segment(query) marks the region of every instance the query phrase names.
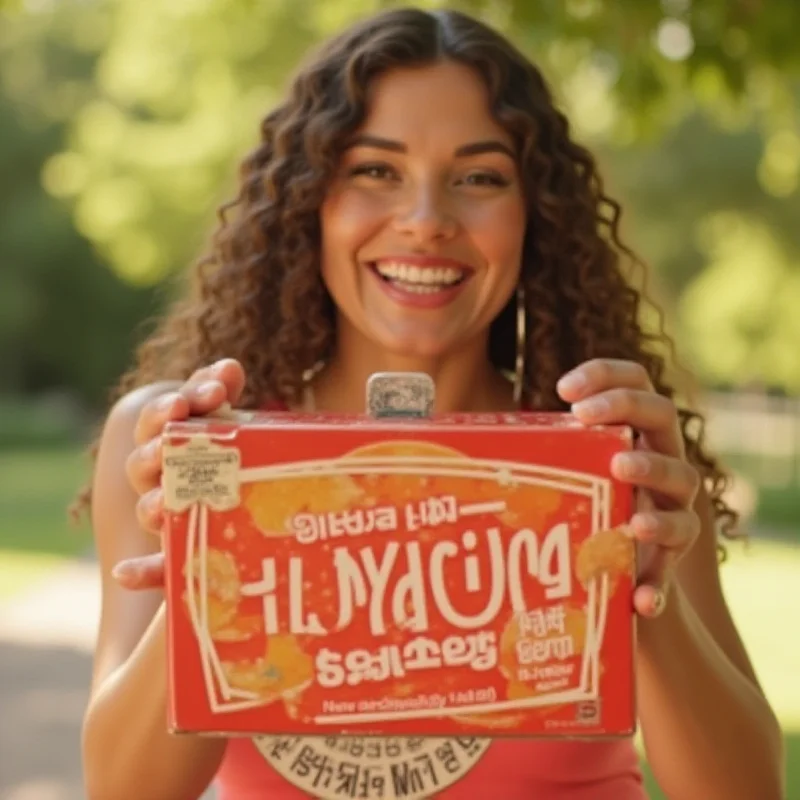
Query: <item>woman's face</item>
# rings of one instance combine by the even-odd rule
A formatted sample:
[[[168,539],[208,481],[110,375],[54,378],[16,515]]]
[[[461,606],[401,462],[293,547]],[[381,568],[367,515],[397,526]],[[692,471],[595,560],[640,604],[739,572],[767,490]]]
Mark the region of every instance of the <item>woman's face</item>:
[[[339,323],[395,355],[413,358],[438,358],[486,340],[490,324],[511,297],[518,280],[526,221],[525,207],[511,138],[489,115],[487,89],[479,76],[467,67],[450,61],[426,67],[391,71],[375,80],[370,89],[370,102],[365,122],[350,142],[321,209],[323,278],[338,308]]]

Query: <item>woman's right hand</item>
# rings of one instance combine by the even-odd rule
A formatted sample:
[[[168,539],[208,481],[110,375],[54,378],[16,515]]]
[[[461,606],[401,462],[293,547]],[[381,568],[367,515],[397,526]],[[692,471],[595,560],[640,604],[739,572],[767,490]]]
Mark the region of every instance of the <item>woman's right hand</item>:
[[[161,486],[162,458],[162,433],[166,423],[209,414],[226,404],[234,406],[238,401],[245,385],[245,373],[240,363],[232,359],[222,359],[214,364],[197,370],[183,385],[172,391],[167,391],[144,406],[138,418],[134,433],[135,446],[126,463],[126,472],[130,484],[139,497],[136,507],[137,519],[143,529],[156,535],[161,535],[163,516],[163,494]],[[158,553],[118,562],[111,573],[124,588],[136,590],[162,587],[164,582],[164,553]]]

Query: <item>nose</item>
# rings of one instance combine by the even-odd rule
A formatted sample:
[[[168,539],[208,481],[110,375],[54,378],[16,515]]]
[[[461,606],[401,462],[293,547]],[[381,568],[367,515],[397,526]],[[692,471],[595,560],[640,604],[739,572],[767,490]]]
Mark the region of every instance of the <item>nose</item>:
[[[451,238],[457,230],[458,225],[457,220],[442,193],[433,187],[418,187],[410,192],[405,202],[397,210],[394,221],[394,227],[399,233],[412,238],[419,243],[441,240]]]

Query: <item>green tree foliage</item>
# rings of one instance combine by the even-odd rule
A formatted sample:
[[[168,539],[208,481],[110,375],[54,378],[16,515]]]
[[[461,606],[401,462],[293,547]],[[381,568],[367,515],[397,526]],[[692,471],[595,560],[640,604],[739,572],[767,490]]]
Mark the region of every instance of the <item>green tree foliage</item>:
[[[694,368],[707,382],[723,385],[750,384],[800,392],[800,326],[795,309],[800,305],[800,231],[794,221],[800,217],[800,193],[796,190],[800,152],[800,138],[786,127],[762,136],[752,126],[721,132],[697,113],[664,134],[658,142],[646,142],[604,151],[615,190],[624,198],[629,222],[627,229],[638,250],[654,263],[663,298],[670,303],[675,333]]]
[[[3,56],[0,67],[3,91],[0,95],[0,361],[3,365],[0,394],[65,389],[74,390],[86,403],[103,403],[111,377],[123,369],[135,344],[137,327],[156,307],[156,289],[132,288],[97,257],[89,242],[76,233],[68,207],[46,193],[41,182],[42,164],[64,145],[64,127],[70,114],[79,108],[91,85],[92,59],[88,59],[45,29],[36,38],[36,50],[16,49],[14,64]],[[5,31],[0,23],[0,42],[6,46]]]
[[[466,0],[456,4],[506,31],[548,74],[579,135],[601,153],[612,189],[632,210],[626,230],[652,265],[683,329],[691,358],[709,380],[732,381],[749,358],[769,359],[748,377],[789,387],[793,364],[786,347],[762,343],[783,340],[794,330],[773,324],[774,315],[786,313],[786,303],[761,302],[761,322],[737,322],[748,292],[729,288],[749,277],[721,244],[724,230],[745,230],[730,220],[747,220],[753,258],[770,259],[770,298],[796,288],[797,244],[791,221],[797,215],[800,150],[794,90],[800,62],[795,36],[800,27],[800,4],[793,0],[614,0]],[[232,194],[236,163],[256,141],[259,120],[280,94],[289,73],[320,38],[389,3],[376,0],[192,0],[157,4],[123,0],[52,3],[33,0],[0,17],[0,74],[5,101],[19,120],[37,119],[50,133],[24,137],[30,159],[27,175],[41,161],[41,181],[48,194],[68,209],[79,238],[63,229],[47,237],[51,243],[71,241],[74,285],[99,286],[102,263],[121,281],[140,290],[128,307],[134,317],[152,297],[143,289],[158,285],[198,255],[214,222],[215,208]],[[13,307],[0,325],[0,342],[8,342],[8,328],[30,318],[41,294],[18,269]],[[38,216],[58,219],[57,207],[39,194],[14,228],[18,252],[45,246],[31,241],[30,231],[43,229]],[[699,340],[743,354],[715,367]],[[716,302],[716,316],[705,313],[707,302]],[[710,317],[715,318],[713,338],[706,335]]]

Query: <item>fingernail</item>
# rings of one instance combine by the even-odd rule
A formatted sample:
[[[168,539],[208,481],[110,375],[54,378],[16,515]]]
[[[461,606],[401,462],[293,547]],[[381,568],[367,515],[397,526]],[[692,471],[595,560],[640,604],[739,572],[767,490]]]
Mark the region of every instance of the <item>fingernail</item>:
[[[558,390],[562,391],[582,393],[587,385],[586,378],[582,371],[574,371],[568,373],[558,381]]]
[[[116,580],[122,580],[135,578],[138,573],[138,567],[134,562],[128,561],[121,561],[114,565],[111,571],[112,577]]]
[[[172,394],[168,394],[161,397],[157,402],[157,409],[160,411],[165,411],[172,407],[176,397]]]
[[[573,413],[590,417],[597,417],[602,415],[609,411],[610,405],[606,398],[598,397],[594,397],[574,403],[572,406]]]
[[[203,398],[208,397],[214,392],[219,385],[219,383],[214,381],[208,381],[200,384],[196,389],[196,395]]]
[[[659,525],[659,521],[657,517],[651,514],[646,513],[642,513],[636,515],[636,527],[641,531],[648,534],[657,532]]]
[[[653,617],[657,617],[664,611],[666,604],[666,595],[663,589],[654,589],[652,611],[651,613]]]
[[[142,500],[146,513],[151,516],[157,512],[159,507],[158,498],[156,490],[152,490],[143,496]]]
[[[625,453],[618,456],[615,460],[617,469],[621,472],[623,476],[630,478],[637,478],[646,476],[650,470],[650,462],[646,457],[633,453]]]

